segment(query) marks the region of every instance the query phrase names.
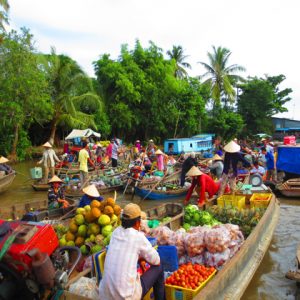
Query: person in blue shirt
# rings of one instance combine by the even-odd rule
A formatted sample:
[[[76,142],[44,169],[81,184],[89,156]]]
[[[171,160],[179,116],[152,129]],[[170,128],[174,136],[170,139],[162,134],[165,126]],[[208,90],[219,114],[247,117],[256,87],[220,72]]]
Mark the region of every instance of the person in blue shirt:
[[[261,149],[261,153],[265,156],[266,162],[266,170],[267,168],[266,180],[270,180],[272,178],[273,181],[276,181],[276,174],[275,165],[274,156],[271,151],[267,151],[265,147],[262,147]]]
[[[87,205],[90,205],[91,201],[95,199],[99,201],[102,201],[103,199],[104,198],[100,196],[99,192],[94,184],[93,184],[83,188],[83,190],[84,194],[80,200],[78,207],[83,207]]]

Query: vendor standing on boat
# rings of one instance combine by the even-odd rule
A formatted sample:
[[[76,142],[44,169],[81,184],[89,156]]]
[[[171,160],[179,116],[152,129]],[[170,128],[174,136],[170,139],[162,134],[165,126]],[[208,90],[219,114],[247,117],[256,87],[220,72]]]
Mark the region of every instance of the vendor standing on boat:
[[[220,187],[220,183],[215,182],[211,177],[204,173],[200,171],[198,167],[194,166],[193,166],[186,175],[192,177],[192,183],[188,191],[188,193],[185,199],[184,204],[186,205],[190,199],[195,187],[196,187],[196,192],[198,193],[199,197],[198,202],[198,206],[201,207],[206,204],[205,203],[206,197],[205,193],[207,192],[210,199],[211,198],[215,195],[216,195]]]
[[[57,208],[61,207],[66,208],[70,205],[69,204],[65,199],[63,184],[63,182],[60,178],[55,175],[50,179],[48,183],[49,183],[50,187],[48,191],[48,208],[51,209]]]
[[[99,299],[112,300],[121,300],[125,299],[138,300],[142,299],[153,286],[154,300],[165,300],[164,277],[163,267],[160,264],[160,258],[158,253],[140,230],[141,224],[141,217],[142,213],[140,207],[136,204],[130,203],[124,207],[121,217],[121,225],[114,230],[112,234],[108,250],[106,254],[104,268],[104,274],[99,286]],[[137,265],[139,261],[144,271],[142,275],[138,275]],[[146,261],[151,266],[147,271],[144,266]]]
[[[157,164],[157,169],[158,171],[162,171],[163,172],[165,168],[164,167],[164,153],[159,149],[155,152]]]
[[[231,192],[235,191],[236,186],[237,168],[238,162],[242,162],[243,166],[247,168],[251,167],[252,166],[243,156],[239,151],[240,151],[240,145],[233,141],[230,141],[224,148],[225,152],[224,161],[224,168],[221,180],[221,186],[218,195],[221,196],[223,195],[227,184],[229,182]]]
[[[94,184],[92,184],[82,189],[82,190],[84,194],[80,200],[78,207],[83,207],[87,205],[90,205],[91,201],[94,200],[102,201],[103,199],[103,197],[101,197],[98,190]]]
[[[193,152],[189,153],[191,154],[186,154],[186,158],[183,163],[182,165],[182,169],[181,174],[180,183],[182,187],[184,186],[186,174],[193,166],[197,166],[197,161],[195,157],[195,153]]]
[[[13,170],[10,166],[6,164],[9,160],[6,158],[2,156],[0,158],[0,171],[4,172],[5,175],[7,175],[13,172]]]
[[[81,187],[82,189],[88,180],[88,161],[95,169],[95,166],[89,155],[88,150],[88,143],[85,141],[82,142],[83,147],[79,152],[78,163],[79,161],[80,177]]]
[[[44,177],[43,182],[46,183],[48,182],[49,170],[50,170],[51,175],[51,179],[55,174],[55,161],[60,162],[60,161],[50,143],[49,142],[45,142],[47,143],[43,144],[44,150],[43,155],[41,160],[36,163],[38,164],[42,164],[43,162],[45,172],[44,173]]]

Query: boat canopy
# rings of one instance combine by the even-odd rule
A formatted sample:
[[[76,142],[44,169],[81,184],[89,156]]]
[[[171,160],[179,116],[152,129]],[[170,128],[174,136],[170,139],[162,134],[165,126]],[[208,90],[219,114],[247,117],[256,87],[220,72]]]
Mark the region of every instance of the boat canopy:
[[[99,138],[101,137],[101,134],[94,131],[90,129],[81,130],[77,129],[73,129],[69,135],[64,139],[69,140],[77,138],[86,138],[92,136]]]
[[[291,173],[300,174],[300,147],[294,146],[279,146],[278,149],[277,170],[280,170]]]

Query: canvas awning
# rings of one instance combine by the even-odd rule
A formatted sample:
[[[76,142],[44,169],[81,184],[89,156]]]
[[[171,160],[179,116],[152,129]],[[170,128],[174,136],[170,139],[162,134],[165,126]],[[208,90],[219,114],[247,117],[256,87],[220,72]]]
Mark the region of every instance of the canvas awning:
[[[101,136],[101,134],[94,131],[90,129],[81,130],[77,129],[73,129],[69,135],[64,139],[68,140],[78,138],[86,138],[92,136],[96,136],[94,137],[100,138]]]

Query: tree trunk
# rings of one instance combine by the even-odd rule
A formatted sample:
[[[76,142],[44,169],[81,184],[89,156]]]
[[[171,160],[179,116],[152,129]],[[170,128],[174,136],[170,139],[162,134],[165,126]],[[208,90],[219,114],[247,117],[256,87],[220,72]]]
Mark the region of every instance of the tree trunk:
[[[176,138],[177,130],[179,121],[180,113],[179,111],[178,114],[175,127],[174,134],[173,138]]]
[[[55,137],[57,126],[57,118],[54,118],[51,124],[51,134],[50,132],[49,142],[52,144],[50,145],[54,145]]]
[[[14,138],[11,152],[9,156],[9,159],[12,161],[16,161],[17,159],[17,153],[16,151],[18,143],[19,137],[19,126],[17,123],[14,128]]]

